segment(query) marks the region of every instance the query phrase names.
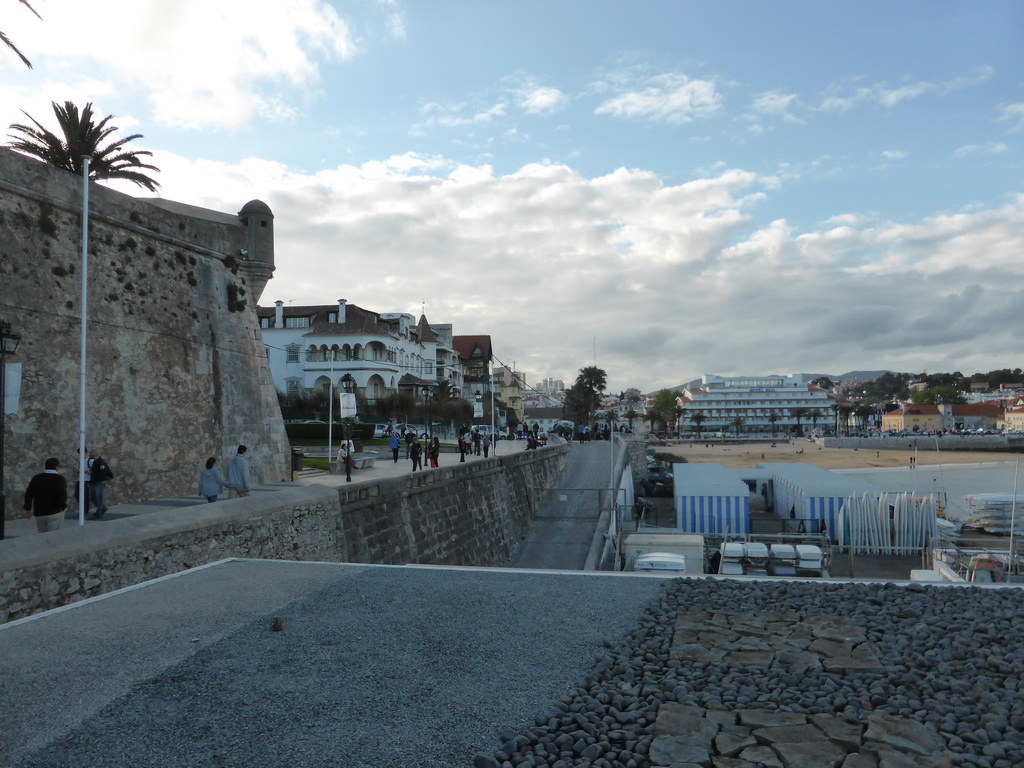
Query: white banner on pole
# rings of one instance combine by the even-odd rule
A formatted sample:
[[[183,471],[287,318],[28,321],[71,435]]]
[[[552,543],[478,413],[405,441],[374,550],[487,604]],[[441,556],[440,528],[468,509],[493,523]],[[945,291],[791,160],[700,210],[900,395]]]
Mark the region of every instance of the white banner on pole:
[[[474,402],[474,412],[473,414],[474,418],[483,418],[483,406],[482,402]]]
[[[18,413],[22,372],[22,363],[2,363],[5,367],[3,400],[0,404],[4,409],[4,415],[14,415]]]
[[[356,394],[342,392],[340,395],[340,418],[348,418],[355,417],[357,414]]]

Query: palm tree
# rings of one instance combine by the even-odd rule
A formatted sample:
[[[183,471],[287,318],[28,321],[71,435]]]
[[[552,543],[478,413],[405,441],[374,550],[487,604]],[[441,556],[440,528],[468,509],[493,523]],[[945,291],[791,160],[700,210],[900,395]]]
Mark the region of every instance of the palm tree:
[[[738,439],[740,430],[745,424],[745,419],[741,416],[737,415],[729,421],[729,425],[733,427]]]
[[[802,435],[801,420],[809,417],[809,409],[802,407],[797,407],[789,410],[789,415],[796,420],[796,433],[799,437]]]
[[[696,411],[689,414],[689,421],[695,425],[697,434],[698,442],[700,439],[701,427],[707,418],[705,414],[699,411]]]
[[[91,101],[79,112],[78,107],[69,100],[62,105],[52,102],[53,109],[63,134],[62,138],[46,129],[37,121],[25,113],[35,126],[13,123],[10,127],[13,132],[9,147],[41,160],[53,166],[81,176],[83,168],[83,155],[91,158],[89,175],[91,179],[126,179],[151,191],[155,191],[160,185],[143,171],[160,171],[157,167],[142,161],[143,156],[152,156],[150,151],[126,149],[125,144],[143,136],[138,134],[104,144],[118,128],[107,123],[114,117],[110,115],[95,123]]]
[[[776,436],[776,426],[777,422],[781,419],[781,415],[775,411],[771,411],[767,417],[767,421],[771,424],[772,430],[772,438],[774,439]]]
[[[21,52],[7,36],[0,30],[0,42],[3,43],[18,56],[27,67],[32,68],[32,64]],[[39,15],[27,0],[19,0],[19,2],[27,8],[34,14],[41,19]]]
[[[863,430],[867,428],[869,418],[875,413],[873,406],[866,404],[857,405],[854,411],[855,416],[860,425]]]
[[[812,428],[816,430],[816,425],[818,421],[824,419],[824,414],[822,410],[816,408],[810,410],[809,417],[812,422]]]
[[[634,422],[636,418],[640,415],[633,407],[629,407],[625,415],[628,421],[630,433],[634,432]]]
[[[590,423],[600,402],[600,394],[606,390],[607,384],[607,376],[605,371],[595,366],[588,366],[580,369],[575,385],[582,397],[586,417],[584,423]]]

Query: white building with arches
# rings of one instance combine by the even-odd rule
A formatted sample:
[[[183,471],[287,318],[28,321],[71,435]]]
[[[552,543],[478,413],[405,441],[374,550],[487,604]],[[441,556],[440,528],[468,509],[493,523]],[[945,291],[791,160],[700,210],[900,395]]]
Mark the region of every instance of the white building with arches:
[[[459,359],[451,345],[451,326],[439,326],[436,334],[423,315],[418,321],[409,313],[375,313],[341,299],[335,305],[289,306],[278,300],[273,307],[258,307],[257,312],[275,386],[283,394],[298,395],[317,390],[326,392],[332,384],[337,391],[346,373],[355,380],[357,393],[369,404],[405,389],[414,391],[424,385],[435,385],[442,376],[456,390],[463,385],[461,368],[452,362]]]

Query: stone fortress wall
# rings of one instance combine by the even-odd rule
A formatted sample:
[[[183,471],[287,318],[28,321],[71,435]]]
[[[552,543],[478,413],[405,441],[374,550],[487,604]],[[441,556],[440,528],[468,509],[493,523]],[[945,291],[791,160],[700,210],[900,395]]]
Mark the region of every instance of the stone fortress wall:
[[[540,491],[554,486],[566,464],[569,446],[560,445],[391,478],[330,488],[317,485],[283,485],[248,497],[186,507],[169,508],[81,528],[67,525],[55,532],[0,543],[0,624],[150,580],[233,557],[357,563],[501,566],[527,530]]]
[[[273,268],[273,216],[266,204],[252,200],[237,214],[225,214],[166,201],[136,199],[91,182],[89,196],[87,391],[86,442],[108,459],[116,476],[106,491],[108,504],[194,493],[199,472],[209,455],[225,463],[240,442],[248,445],[256,482],[278,481],[288,476],[290,452],[254,309]],[[21,514],[21,493],[48,456],[58,456],[69,479],[74,473],[79,427],[82,179],[6,149],[0,151],[0,314],[22,338],[18,351],[6,361],[22,365],[19,409],[6,417],[5,473],[8,519]]]

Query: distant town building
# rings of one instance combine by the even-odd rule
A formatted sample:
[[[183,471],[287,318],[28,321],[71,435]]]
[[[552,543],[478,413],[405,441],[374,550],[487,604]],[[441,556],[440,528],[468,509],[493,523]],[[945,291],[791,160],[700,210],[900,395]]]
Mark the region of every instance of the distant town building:
[[[967,404],[907,405],[900,409],[883,414],[881,427],[886,431],[963,431],[994,430],[998,429],[1005,416],[1004,410],[998,403],[986,402],[987,403]]]
[[[810,383],[811,377],[799,374],[784,376],[747,377],[725,377],[707,375],[684,386],[676,402],[684,409],[679,421],[680,431],[695,431],[691,416],[698,413],[703,416],[701,432],[733,432],[736,418],[742,419],[741,433],[788,433],[796,430],[798,419],[802,430],[810,430],[813,425],[829,426],[835,424],[829,394]]]
[[[450,325],[431,326],[424,315],[418,321],[409,313],[376,313],[341,300],[335,304],[323,305],[287,306],[280,300],[272,307],[258,307],[257,312],[275,386],[284,394],[298,396],[312,390],[340,390],[343,377],[348,374],[356,381],[356,391],[370,404],[404,389],[417,396],[422,385],[434,385],[445,378],[453,388],[461,390],[465,386],[463,365],[455,348]]]

